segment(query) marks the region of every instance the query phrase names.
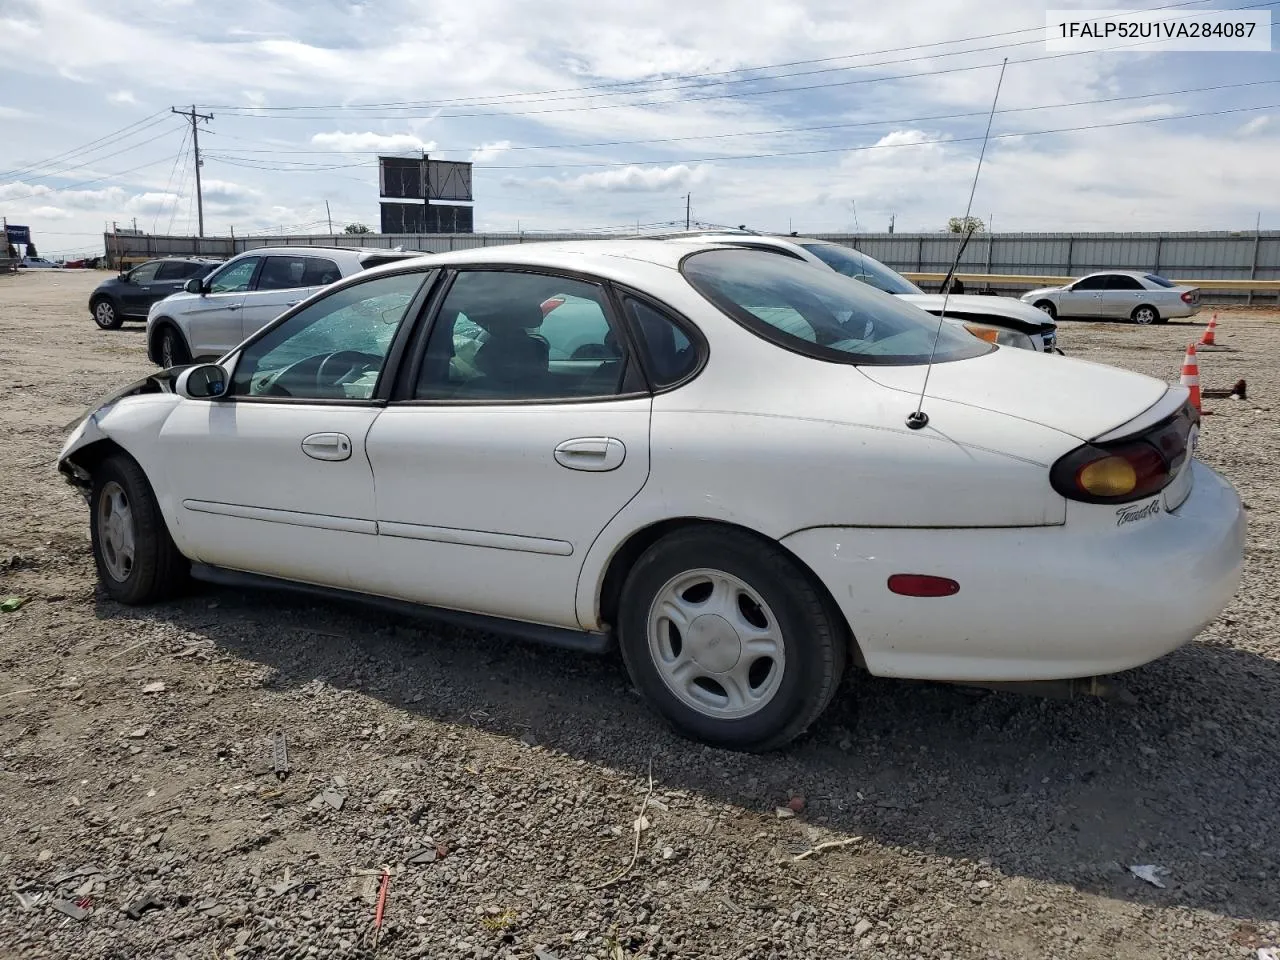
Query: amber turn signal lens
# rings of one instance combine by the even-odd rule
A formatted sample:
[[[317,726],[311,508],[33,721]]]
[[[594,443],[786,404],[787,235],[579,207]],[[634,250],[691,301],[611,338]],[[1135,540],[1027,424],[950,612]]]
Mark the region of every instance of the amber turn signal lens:
[[[1123,496],[1130,493],[1137,487],[1138,477],[1134,466],[1127,460],[1119,456],[1109,456],[1086,465],[1079,473],[1078,480],[1080,487],[1093,496],[1104,497],[1112,497]]]
[[[973,324],[965,324],[965,328],[973,335],[989,343],[996,343],[999,335],[999,330],[989,327],[981,326]]]

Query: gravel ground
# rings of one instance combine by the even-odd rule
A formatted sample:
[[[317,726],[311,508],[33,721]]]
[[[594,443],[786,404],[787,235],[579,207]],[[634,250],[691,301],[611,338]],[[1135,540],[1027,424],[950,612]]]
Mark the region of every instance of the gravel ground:
[[[1201,351],[1202,380],[1213,387],[1248,379],[1249,401],[1208,401],[1201,456],[1235,483],[1250,507],[1248,560],[1241,594],[1194,644],[1121,678],[1138,705],[1054,701],[853,676],[820,724],[786,752],[756,758],[707,749],[672,737],[637,700],[616,658],[592,659],[349,607],[209,587],[169,605],[131,610],[105,600],[95,587],[84,503],[51,466],[67,423],[97,396],[148,371],[139,324],[100,333],[87,316],[86,295],[102,274],[64,272],[0,278],[0,593],[28,600],[0,624],[0,957],[37,958],[371,957],[379,870],[391,872],[378,957],[616,958],[1244,958],[1280,941],[1280,649],[1276,634],[1280,502],[1273,475],[1280,451],[1280,315],[1224,310],[1217,351]],[[1069,354],[1172,378],[1201,323],[1143,329],[1121,324],[1063,323],[1061,344]],[[292,773],[281,782],[271,772],[273,731],[285,733]],[[1131,865],[1158,865],[1161,888],[1132,875]],[[76,920],[52,904],[79,900],[91,912]],[[133,917],[122,909],[150,897],[159,903]]]

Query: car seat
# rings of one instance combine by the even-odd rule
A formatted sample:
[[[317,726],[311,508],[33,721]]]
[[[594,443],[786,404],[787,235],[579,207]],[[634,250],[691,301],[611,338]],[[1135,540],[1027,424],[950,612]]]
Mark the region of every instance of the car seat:
[[[476,352],[473,362],[482,375],[467,385],[466,392],[497,397],[522,398],[544,396],[549,388],[549,345],[546,339],[532,332],[542,323],[542,314],[538,304],[504,304],[495,308],[466,310],[468,317],[488,333],[488,338]]]

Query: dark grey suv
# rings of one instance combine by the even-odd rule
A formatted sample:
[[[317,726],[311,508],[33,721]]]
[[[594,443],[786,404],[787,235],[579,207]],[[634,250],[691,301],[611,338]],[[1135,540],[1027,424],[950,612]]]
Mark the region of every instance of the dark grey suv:
[[[178,258],[174,257],[148,261],[100,284],[93,292],[89,301],[89,310],[98,326],[103,329],[118,329],[125,320],[145,321],[152,304],[182,289],[188,279],[206,277],[221,261],[204,258]]]

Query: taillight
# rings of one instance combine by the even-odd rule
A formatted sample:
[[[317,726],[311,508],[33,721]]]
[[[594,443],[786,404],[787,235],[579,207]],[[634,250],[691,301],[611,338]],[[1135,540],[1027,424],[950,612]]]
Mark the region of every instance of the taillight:
[[[1061,457],[1050,470],[1050,482],[1054,489],[1068,499],[1096,503],[1126,503],[1158,493],[1174,479],[1188,455],[1188,437],[1197,417],[1188,405],[1181,410],[1138,436],[1103,444],[1086,444]]]
[[[1196,293],[1193,291],[1183,292],[1180,298],[1184,303],[1190,304],[1194,302],[1196,298]]]

